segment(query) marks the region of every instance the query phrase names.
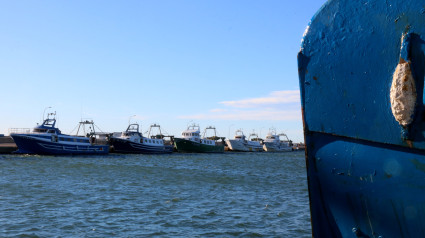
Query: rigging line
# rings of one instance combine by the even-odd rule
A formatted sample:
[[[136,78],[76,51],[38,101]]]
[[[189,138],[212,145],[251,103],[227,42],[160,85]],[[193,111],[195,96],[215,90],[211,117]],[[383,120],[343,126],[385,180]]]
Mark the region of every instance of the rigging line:
[[[99,129],[99,131],[103,133],[103,132],[96,124],[92,124],[98,129]]]
[[[76,130],[79,125],[79,124],[75,126],[74,129],[68,134],[72,135],[72,133]]]

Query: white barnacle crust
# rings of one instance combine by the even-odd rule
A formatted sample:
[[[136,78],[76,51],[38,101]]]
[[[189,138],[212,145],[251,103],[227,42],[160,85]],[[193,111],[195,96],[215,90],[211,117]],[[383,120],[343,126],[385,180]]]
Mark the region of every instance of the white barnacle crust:
[[[391,106],[392,112],[395,118],[400,125],[405,126],[409,125],[412,121],[417,97],[415,83],[410,66],[410,62],[406,62],[402,60],[398,64],[394,73],[390,93]]]

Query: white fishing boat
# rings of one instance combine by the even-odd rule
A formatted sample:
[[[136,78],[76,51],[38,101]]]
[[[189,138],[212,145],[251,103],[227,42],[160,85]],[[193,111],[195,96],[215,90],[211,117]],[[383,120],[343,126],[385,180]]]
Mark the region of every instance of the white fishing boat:
[[[263,147],[264,151],[271,152],[282,152],[291,151],[293,150],[292,145],[292,141],[288,138],[286,134],[282,133],[278,134],[277,135],[274,129],[271,129],[267,135],[265,140],[263,142]],[[280,138],[285,138],[283,139]]]
[[[250,138],[247,139],[242,130],[238,129],[235,133],[234,139],[228,139],[227,138],[226,143],[228,147],[231,151],[252,152],[255,151],[263,151],[263,147],[262,146],[258,140],[250,140]],[[249,136],[256,136],[255,132]]]

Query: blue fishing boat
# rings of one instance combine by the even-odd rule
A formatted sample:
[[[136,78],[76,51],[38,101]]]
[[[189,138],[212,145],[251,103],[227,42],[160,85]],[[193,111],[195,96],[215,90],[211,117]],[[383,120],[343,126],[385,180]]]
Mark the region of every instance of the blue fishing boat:
[[[159,154],[172,153],[174,148],[172,144],[167,145],[161,132],[159,125],[155,124],[151,125],[149,131],[148,137],[144,137],[139,131],[139,124],[135,123],[129,125],[127,129],[123,132],[118,134],[119,135],[114,135],[110,138],[110,142],[113,147],[115,153],[121,153],[147,154]],[[152,134],[152,128],[159,128],[159,134],[155,135]]]
[[[55,127],[56,121],[56,113],[48,113],[47,119],[45,119],[41,125],[37,125],[32,131],[29,129],[12,129],[10,134],[19,149],[14,153],[27,154],[37,154],[60,155],[69,154],[73,155],[84,154],[107,154],[109,151],[109,146],[105,144],[98,144],[96,140],[97,140],[93,121],[83,121],[79,123],[78,130],[79,130],[86,126],[90,126],[90,131],[84,136],[76,136],[62,134],[60,130]]]
[[[423,0],[363,0],[359,1],[345,0],[329,0],[312,19],[305,32],[298,61],[306,152],[307,169],[313,237],[425,237],[425,120],[424,93],[425,59],[425,4]]]

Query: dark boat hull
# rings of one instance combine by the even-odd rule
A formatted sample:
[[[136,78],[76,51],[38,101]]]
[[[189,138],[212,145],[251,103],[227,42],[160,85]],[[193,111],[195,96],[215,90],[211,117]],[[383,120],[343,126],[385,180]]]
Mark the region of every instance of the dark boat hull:
[[[102,154],[109,154],[109,145],[77,145],[67,144],[59,142],[49,142],[37,139],[29,136],[21,135],[11,135],[19,150],[13,153],[24,154],[32,154],[55,155],[68,155]]]
[[[131,142],[131,141],[121,139],[117,138],[112,138],[111,137],[110,142],[113,147],[113,151],[116,153],[142,154],[163,154],[172,153],[173,151],[173,146],[166,146],[168,145],[160,146],[154,146],[147,144]]]
[[[187,140],[180,138],[174,138],[174,141],[176,148],[178,152],[191,153],[223,153],[224,151],[224,145],[206,145]]]

